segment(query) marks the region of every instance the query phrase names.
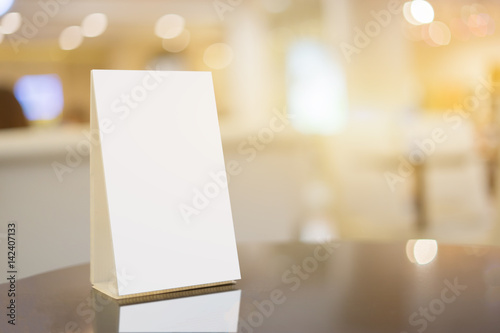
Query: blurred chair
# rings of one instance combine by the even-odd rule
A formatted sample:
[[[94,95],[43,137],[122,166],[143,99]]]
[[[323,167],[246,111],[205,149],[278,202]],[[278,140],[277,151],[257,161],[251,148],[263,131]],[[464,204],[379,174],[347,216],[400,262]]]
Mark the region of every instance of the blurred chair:
[[[341,234],[345,238],[349,238],[378,240],[416,238],[425,237],[453,243],[475,243],[480,244],[491,243],[489,235],[491,228],[491,210],[489,202],[485,163],[481,161],[474,148],[473,129],[471,124],[465,122],[456,129],[449,129],[440,116],[434,118],[428,117],[416,119],[409,128],[403,129],[400,124],[391,124],[387,122],[354,123],[342,134],[329,140],[329,163],[332,175],[332,185],[336,193]],[[431,153],[425,155],[425,161],[409,175],[402,176],[392,191],[384,176],[384,172],[392,172],[399,177],[398,168],[402,159],[409,161],[410,153],[419,147],[415,144],[432,137],[432,131],[438,128],[444,131],[446,138],[443,142],[435,143]],[[424,222],[422,229],[417,228],[419,220]]]
[[[415,213],[412,195],[413,178],[409,177],[398,183],[392,191],[384,176],[384,172],[397,172],[398,164],[398,156],[403,155],[402,133],[396,126],[384,121],[376,120],[368,122],[351,123],[344,132],[328,139],[323,153],[326,157],[330,172],[330,177],[334,194],[337,213],[338,226],[342,237],[350,239],[389,240],[408,238],[414,230]]]
[[[487,168],[485,160],[481,160],[474,141],[474,126],[469,122],[465,121],[455,128],[446,125],[440,117],[432,118],[426,117],[419,123],[417,131],[420,137],[430,137],[432,129],[441,128],[447,137],[444,141],[436,144],[434,153],[429,155],[424,165],[425,203],[428,225],[424,236],[447,242],[483,244],[491,242],[490,233],[492,226],[492,209],[489,196]]]
[[[0,89],[0,129],[16,128],[28,126],[28,122],[23,113],[22,107],[21,106],[14,95],[10,90]]]
[[[225,164],[232,160],[238,162],[242,170],[241,174],[230,177],[229,188],[236,238],[237,242],[247,242],[290,241],[299,239],[301,223],[304,218],[305,210],[303,199],[303,192],[310,178],[311,172],[311,162],[308,158],[307,147],[299,135],[289,135],[285,133],[276,133],[275,139],[266,145],[264,149],[256,152],[255,158],[248,154],[242,154],[237,147],[250,147],[246,137],[223,138]]]

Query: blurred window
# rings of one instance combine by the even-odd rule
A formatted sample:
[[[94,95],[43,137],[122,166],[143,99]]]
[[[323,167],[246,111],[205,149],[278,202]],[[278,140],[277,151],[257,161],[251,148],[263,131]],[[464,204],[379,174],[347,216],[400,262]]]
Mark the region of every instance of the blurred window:
[[[14,0],[0,0],[0,16],[4,14],[12,7]]]
[[[27,75],[20,78],[16,83],[14,87],[14,94],[23,107],[24,113],[27,119],[31,121],[40,120],[48,120],[53,119],[60,115],[63,109],[64,104],[62,84],[59,76],[52,74],[48,74],[46,75]]]
[[[338,132],[345,126],[347,118],[347,98],[345,76],[337,58],[327,50],[325,46],[317,41],[304,39],[296,42],[288,49],[286,66],[287,78],[287,103],[293,125],[301,132],[311,134],[332,134]]]

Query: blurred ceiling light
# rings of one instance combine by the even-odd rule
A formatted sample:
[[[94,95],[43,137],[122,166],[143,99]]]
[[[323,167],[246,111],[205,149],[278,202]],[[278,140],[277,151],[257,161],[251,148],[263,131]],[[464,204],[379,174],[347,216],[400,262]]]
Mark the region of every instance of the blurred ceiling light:
[[[106,29],[108,24],[108,20],[106,15],[102,13],[94,13],[87,16],[83,19],[81,27],[83,36],[88,37],[96,37],[102,34]]]
[[[155,34],[159,37],[165,39],[169,39],[174,38],[180,35],[184,29],[185,25],[185,21],[183,17],[179,15],[175,14],[168,14],[163,16],[158,19],[155,25]]]
[[[410,13],[413,19],[419,23],[417,24],[426,24],[432,22],[434,18],[434,10],[431,4],[424,0],[412,0],[410,6]],[[413,24],[410,20],[409,22]]]
[[[174,53],[179,52],[185,49],[188,45],[190,41],[190,34],[188,30],[183,30],[181,34],[178,36],[174,38],[170,39],[163,39],[162,44],[163,47],[166,51]]]
[[[22,18],[20,13],[16,12],[12,12],[4,15],[1,21],[1,32],[4,34],[11,34],[17,31],[20,27],[22,22]]]
[[[451,39],[451,32],[447,25],[445,23],[438,21],[433,21],[429,26],[429,36],[432,40],[436,44],[441,46],[449,44]]]
[[[410,24],[415,25],[420,25],[420,23],[414,19],[411,13],[411,7],[412,1],[410,1],[403,4],[403,14],[405,18]]]
[[[291,3],[291,0],[261,0],[261,2],[263,6],[268,12],[275,13],[279,13],[283,12],[290,7]]]
[[[428,239],[419,239],[417,240],[408,240],[406,247],[406,253],[408,258],[410,262],[419,264],[420,265],[425,265],[433,261],[437,255],[438,251],[438,245],[436,240]]]
[[[203,60],[205,64],[211,68],[216,69],[222,69],[228,66],[231,62],[233,58],[233,52],[232,48],[228,45],[224,43],[216,43],[211,45],[205,50]]]
[[[0,0],[0,16],[6,13],[12,6],[14,2],[14,0]]]
[[[80,26],[71,26],[66,28],[61,32],[61,33],[59,37],[59,44],[61,49],[64,50],[71,50],[75,49],[80,46],[83,40],[83,37],[82,33],[81,28]]]

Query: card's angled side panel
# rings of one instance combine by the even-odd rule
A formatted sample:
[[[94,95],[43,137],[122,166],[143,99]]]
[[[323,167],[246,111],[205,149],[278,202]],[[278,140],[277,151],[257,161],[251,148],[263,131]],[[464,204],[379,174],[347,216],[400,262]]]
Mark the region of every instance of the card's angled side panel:
[[[91,134],[95,143],[92,147],[90,158],[90,188],[91,246],[91,282],[95,288],[109,295],[117,295],[118,291],[117,285],[115,260],[114,259],[113,242],[111,234],[108,205],[102,156],[101,139],[98,117],[98,110],[96,100],[96,95],[94,89],[94,78],[91,74]]]

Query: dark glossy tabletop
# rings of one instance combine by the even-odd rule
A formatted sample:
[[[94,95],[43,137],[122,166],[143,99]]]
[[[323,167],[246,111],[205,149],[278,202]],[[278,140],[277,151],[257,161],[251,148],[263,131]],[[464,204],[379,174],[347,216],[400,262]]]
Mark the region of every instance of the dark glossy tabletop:
[[[77,266],[19,280],[17,284],[17,315],[15,328],[7,324],[7,315],[1,315],[0,332],[58,333],[95,332],[115,333],[119,331],[138,332],[169,331],[164,328],[169,327],[176,331],[213,331],[225,322],[230,332],[231,323],[237,324],[239,332],[443,332],[500,332],[500,248],[471,246],[438,245],[437,254],[432,242],[387,243],[365,243],[348,242],[321,244],[242,244],[238,245],[242,279],[233,286],[198,290],[191,293],[168,294],[136,304],[118,303],[93,290],[89,282],[89,265]],[[4,283],[0,287],[0,299],[5,300],[8,287]],[[6,313],[6,304],[2,301],[2,309]]]

